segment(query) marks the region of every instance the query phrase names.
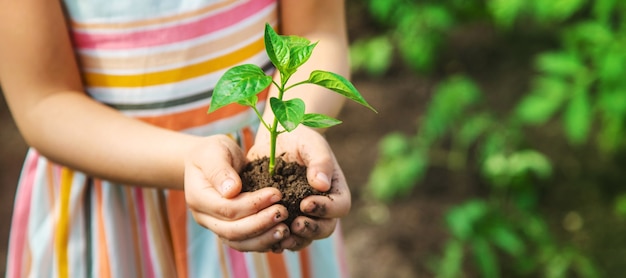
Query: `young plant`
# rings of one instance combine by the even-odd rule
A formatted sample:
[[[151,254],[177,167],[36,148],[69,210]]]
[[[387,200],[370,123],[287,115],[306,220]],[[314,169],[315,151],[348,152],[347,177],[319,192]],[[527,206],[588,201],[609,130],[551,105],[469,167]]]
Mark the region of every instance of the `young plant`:
[[[357,102],[376,112],[365,100],[349,80],[338,74],[326,71],[318,70],[313,71],[308,79],[287,86],[289,79],[310,57],[314,48],[318,44],[297,36],[286,36],[278,35],[270,25],[266,23],[264,37],[266,52],[280,76],[278,84],[271,76],[266,74],[259,66],[251,64],[236,66],[226,71],[215,86],[210,106],[209,113],[227,105],[234,103],[251,107],[256,113],[262,124],[270,132],[270,144],[269,167],[270,175],[273,175],[276,161],[276,140],[279,134],[292,131],[300,124],[315,128],[327,128],[342,122],[327,115],[312,113],[305,113],[305,102],[298,98],[284,100],[284,96],[287,91],[297,86],[305,84],[315,84],[331,90]],[[278,96],[270,99],[269,104],[274,116],[273,123],[266,123],[256,106],[258,99],[257,95],[273,84],[278,90]]]

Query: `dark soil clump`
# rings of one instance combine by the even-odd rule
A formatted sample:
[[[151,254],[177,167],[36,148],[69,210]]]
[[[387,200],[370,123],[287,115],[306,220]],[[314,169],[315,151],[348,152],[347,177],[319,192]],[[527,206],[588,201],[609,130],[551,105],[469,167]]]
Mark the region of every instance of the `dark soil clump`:
[[[267,187],[273,187],[279,189],[283,195],[282,199],[278,203],[284,205],[288,211],[288,218],[283,222],[290,227],[294,219],[299,216],[305,215],[300,209],[300,202],[305,198],[312,195],[323,195],[327,197],[328,193],[316,190],[308,183],[306,175],[306,167],[294,162],[285,162],[281,157],[277,157],[276,161],[275,172],[273,176],[269,176],[269,157],[263,157],[263,158],[252,161],[245,166],[240,175],[242,180],[242,192],[252,192]]]

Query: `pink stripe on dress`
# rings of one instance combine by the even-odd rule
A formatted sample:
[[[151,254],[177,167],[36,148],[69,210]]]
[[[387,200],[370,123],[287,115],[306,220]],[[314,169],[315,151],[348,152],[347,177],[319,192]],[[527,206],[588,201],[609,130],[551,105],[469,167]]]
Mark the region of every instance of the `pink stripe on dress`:
[[[24,173],[28,173],[22,178],[19,193],[16,197],[11,230],[10,252],[11,256],[8,259],[8,271],[6,275],[8,277],[23,277],[22,272],[22,266],[26,248],[26,243],[27,229],[30,212],[31,201],[39,155],[35,151],[31,151],[28,156],[24,168]]]
[[[260,10],[274,3],[274,0],[260,0],[256,1],[249,1],[232,9],[208,17],[200,20],[184,24],[156,29],[126,33],[91,34],[80,31],[74,31],[74,39],[77,46],[82,49],[132,49],[174,43],[203,36],[225,28],[256,14]]]
[[[155,277],[151,256],[149,237],[147,229],[148,223],[147,223],[143,192],[142,188],[135,188],[135,189],[139,219],[139,223],[138,224],[141,236],[141,242],[142,254],[148,255],[148,258],[142,258],[146,265],[146,277]]]
[[[248,278],[249,276],[247,271],[247,267],[244,254],[233,249],[229,248],[227,248],[230,264],[231,269],[232,277],[243,278]]]

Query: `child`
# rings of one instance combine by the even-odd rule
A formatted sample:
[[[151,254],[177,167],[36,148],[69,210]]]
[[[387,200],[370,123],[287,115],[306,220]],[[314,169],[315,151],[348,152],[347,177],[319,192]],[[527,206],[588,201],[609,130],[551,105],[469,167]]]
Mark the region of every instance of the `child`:
[[[306,79],[311,70],[322,69],[348,76],[346,31],[343,0],[124,0],[62,1],[24,0],[6,2],[0,10],[0,81],[9,107],[24,138],[31,148],[27,156],[16,196],[8,258],[7,277],[311,277],[347,276],[337,220],[350,210],[350,193],[340,168],[321,132],[304,127],[280,136],[278,153],[286,153],[286,159],[308,165],[307,176],[311,185],[321,191],[331,190],[331,197],[307,197],[300,208],[313,218],[301,216],[289,227],[281,223],[287,216],[286,208],[275,203],[281,198],[279,190],[268,188],[250,193],[240,193],[241,182],[237,174],[245,161],[268,154],[268,137],[252,110],[234,104],[207,115],[212,88],[226,69],[238,64],[254,63],[272,72],[263,44],[264,23],[269,22],[283,34],[302,36],[319,43],[310,59],[291,80]],[[314,86],[300,86],[290,96],[305,99],[308,113],[337,114],[343,103],[343,97]],[[276,94],[271,90],[260,95],[266,98]],[[271,113],[265,113],[266,121],[271,121]]]

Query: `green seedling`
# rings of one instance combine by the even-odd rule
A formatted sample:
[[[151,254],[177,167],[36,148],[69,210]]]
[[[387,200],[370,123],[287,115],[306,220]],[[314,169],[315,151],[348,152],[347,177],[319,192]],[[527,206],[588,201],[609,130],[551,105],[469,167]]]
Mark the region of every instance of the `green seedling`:
[[[224,106],[234,103],[251,107],[256,113],[262,124],[270,132],[270,144],[269,167],[270,175],[274,174],[276,155],[276,140],[279,134],[292,131],[301,124],[314,128],[327,128],[341,123],[341,121],[323,114],[305,113],[305,104],[303,100],[296,98],[284,100],[284,96],[287,91],[297,86],[305,84],[314,84],[326,88],[342,95],[376,112],[374,108],[368,104],[351,82],[339,74],[320,70],[316,70],[311,73],[308,79],[287,86],[289,79],[311,56],[314,48],[317,44],[299,36],[288,36],[278,35],[270,25],[266,23],[264,36],[265,48],[270,60],[277,70],[280,77],[278,83],[271,76],[266,74],[258,65],[248,64],[236,66],[227,70],[217,83],[214,89],[210,107],[208,111],[210,113]],[[270,99],[269,104],[274,116],[273,123],[266,123],[256,106],[258,99],[257,95],[273,84],[278,90],[278,96]]]

